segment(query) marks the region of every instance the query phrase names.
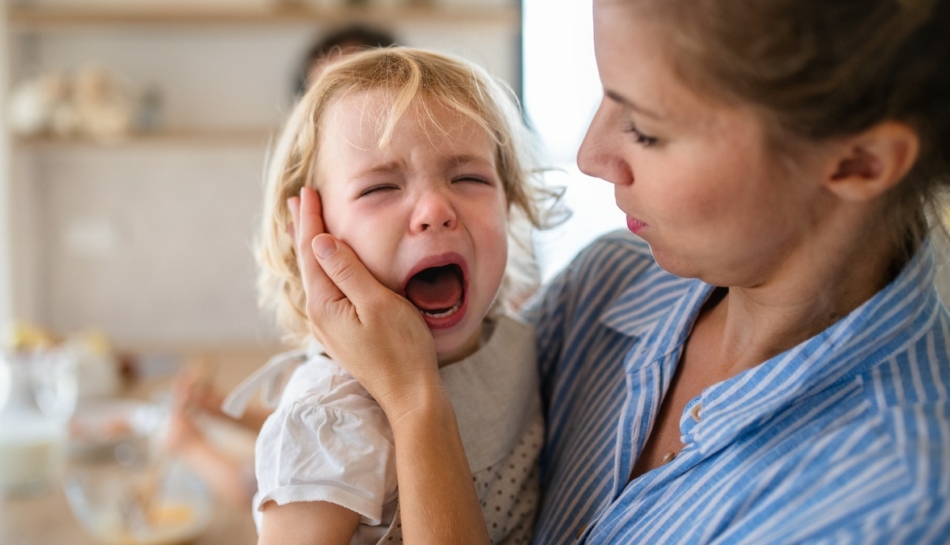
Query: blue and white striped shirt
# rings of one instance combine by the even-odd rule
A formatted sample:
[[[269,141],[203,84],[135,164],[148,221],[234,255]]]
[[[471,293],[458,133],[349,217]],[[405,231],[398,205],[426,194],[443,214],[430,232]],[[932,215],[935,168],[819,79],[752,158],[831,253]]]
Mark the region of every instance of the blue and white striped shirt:
[[[629,233],[611,233],[592,244],[532,302],[525,315],[536,324],[548,434],[543,461],[544,499],[536,530],[536,544],[566,543],[580,537],[585,543],[950,543],[950,317],[933,288],[935,257],[928,243],[889,286],[819,335],[745,372],[708,388],[688,404],[679,422],[685,447],[674,460],[627,483],[634,463],[648,436],[694,320],[713,288],[699,281],[672,276],[655,265],[647,245]]]

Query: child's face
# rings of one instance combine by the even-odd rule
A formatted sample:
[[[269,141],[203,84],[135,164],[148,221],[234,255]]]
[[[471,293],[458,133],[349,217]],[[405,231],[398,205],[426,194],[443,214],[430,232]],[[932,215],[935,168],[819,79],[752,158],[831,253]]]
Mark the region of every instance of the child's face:
[[[467,356],[477,348],[483,319],[497,293],[503,277],[507,253],[507,203],[496,163],[496,145],[490,136],[473,121],[431,104],[431,113],[442,127],[451,129],[444,135],[415,104],[402,115],[387,146],[381,150],[378,144],[390,103],[387,93],[372,91],[341,98],[332,104],[322,119],[317,166],[317,187],[321,195],[326,230],[350,245],[377,280],[418,307],[433,334],[440,363],[448,363]]]

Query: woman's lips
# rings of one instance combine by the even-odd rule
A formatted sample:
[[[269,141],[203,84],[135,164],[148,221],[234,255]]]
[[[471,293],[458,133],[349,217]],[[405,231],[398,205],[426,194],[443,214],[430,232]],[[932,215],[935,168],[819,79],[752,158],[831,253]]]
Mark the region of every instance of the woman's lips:
[[[630,231],[635,234],[638,234],[641,230],[647,226],[647,223],[627,215],[626,220],[627,226]]]

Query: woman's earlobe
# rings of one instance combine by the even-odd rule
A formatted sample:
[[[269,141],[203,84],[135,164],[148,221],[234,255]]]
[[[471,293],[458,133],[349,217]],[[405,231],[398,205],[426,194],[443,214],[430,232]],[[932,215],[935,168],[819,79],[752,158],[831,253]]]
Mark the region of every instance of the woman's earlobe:
[[[827,183],[829,189],[840,197],[848,200],[859,201],[872,199],[886,192],[898,184],[911,169],[917,160],[920,145],[918,133],[907,124],[894,121],[888,121],[875,126],[854,137],[849,137],[842,147],[843,153],[838,156],[837,161]]]

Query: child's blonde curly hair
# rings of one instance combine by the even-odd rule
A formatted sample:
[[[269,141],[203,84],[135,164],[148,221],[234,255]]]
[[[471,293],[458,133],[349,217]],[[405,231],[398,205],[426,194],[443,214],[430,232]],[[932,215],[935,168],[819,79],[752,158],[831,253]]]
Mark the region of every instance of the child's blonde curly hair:
[[[391,94],[392,102],[379,143],[380,147],[386,146],[400,117],[412,105],[429,118],[436,130],[449,134],[453,127],[440,127],[431,113],[437,105],[473,120],[491,135],[497,146],[498,173],[503,184],[509,211],[509,253],[504,282],[492,312],[509,309],[522,302],[540,282],[530,240],[530,226],[543,229],[551,223],[560,192],[541,186],[531,138],[522,121],[518,104],[511,91],[480,68],[464,60],[438,53],[414,48],[392,47],[371,50],[353,55],[328,66],[294,108],[272,152],[266,174],[264,208],[256,255],[260,268],[258,284],[261,305],[275,309],[278,324],[283,328],[289,341],[301,344],[310,334],[305,309],[305,295],[296,259],[294,243],[286,230],[292,219],[286,201],[299,193],[303,185],[317,188],[316,169],[322,117],[335,101],[352,94],[380,89]]]

